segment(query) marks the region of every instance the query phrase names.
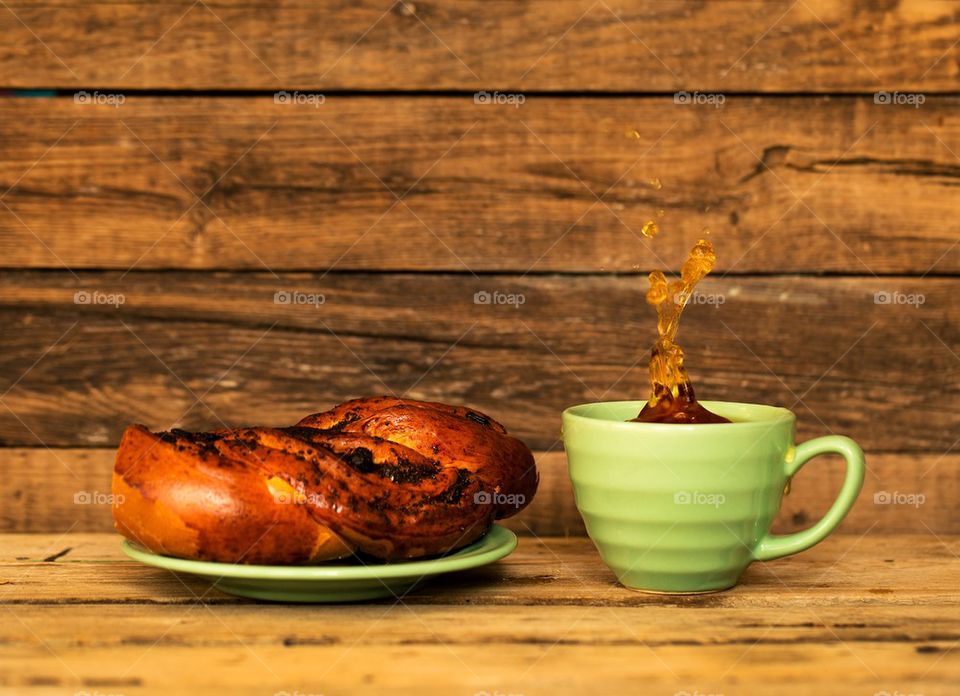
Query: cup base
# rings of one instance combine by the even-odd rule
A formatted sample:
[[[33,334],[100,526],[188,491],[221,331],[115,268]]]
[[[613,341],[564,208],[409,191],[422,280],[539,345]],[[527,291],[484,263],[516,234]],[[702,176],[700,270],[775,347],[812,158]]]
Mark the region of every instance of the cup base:
[[[731,585],[724,587],[712,589],[685,591],[682,590],[678,591],[651,589],[629,587],[621,584],[621,586],[633,592],[662,596],[679,595],[700,595],[715,594],[728,591],[734,588],[736,584]]]

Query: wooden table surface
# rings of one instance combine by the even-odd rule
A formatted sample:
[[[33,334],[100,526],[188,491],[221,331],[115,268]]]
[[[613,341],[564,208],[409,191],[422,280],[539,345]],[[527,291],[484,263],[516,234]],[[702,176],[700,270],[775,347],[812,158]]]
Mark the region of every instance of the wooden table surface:
[[[639,594],[619,587],[586,538],[522,538],[515,554],[492,566],[436,579],[401,599],[354,605],[275,605],[243,600],[220,593],[202,581],[134,563],[121,554],[119,536],[104,533],[0,534],[0,599],[6,616],[0,623],[0,687],[11,693],[129,694],[194,691],[260,694],[427,693],[474,694],[640,693],[651,694],[956,694],[960,678],[960,602],[960,535],[837,535],[809,552],[776,562],[751,566],[739,587],[724,593],[684,597]]]

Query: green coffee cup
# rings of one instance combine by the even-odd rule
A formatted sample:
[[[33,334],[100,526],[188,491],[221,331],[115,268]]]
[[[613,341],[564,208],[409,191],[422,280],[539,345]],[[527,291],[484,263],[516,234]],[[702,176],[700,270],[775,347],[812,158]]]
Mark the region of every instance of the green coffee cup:
[[[775,559],[802,551],[821,541],[837,527],[854,503],[862,485],[865,467],[863,452],[851,438],[830,435],[795,445],[795,414],[784,408],[744,403],[702,402],[706,408],[734,422],[721,424],[665,424],[625,422],[638,414],[645,401],[587,403],[566,409],[562,415],[564,443],[577,507],[604,561],[625,587],[653,592],[684,593],[716,591],[731,588],[751,561]],[[846,476],[838,497],[823,518],[805,531],[786,535],[769,534],[789,480],[811,457],[828,452],[841,454],[846,460]]]

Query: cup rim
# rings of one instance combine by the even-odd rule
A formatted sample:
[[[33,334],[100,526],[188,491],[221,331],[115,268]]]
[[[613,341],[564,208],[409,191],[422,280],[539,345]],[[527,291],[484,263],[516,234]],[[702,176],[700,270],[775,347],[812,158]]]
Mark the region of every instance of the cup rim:
[[[668,432],[672,433],[701,432],[719,429],[727,431],[741,430],[765,426],[770,427],[783,423],[793,423],[796,419],[795,413],[784,407],[758,403],[704,400],[698,402],[712,412],[718,405],[722,411],[729,408],[745,410],[762,409],[768,416],[727,423],[702,423],[698,424],[668,423],[650,423],[613,420],[585,415],[576,411],[604,404],[616,407],[631,405],[639,412],[647,400],[621,400],[619,401],[602,401],[582,403],[567,407],[562,413],[562,419],[573,419],[594,428],[605,428],[613,430],[626,430],[654,432]]]

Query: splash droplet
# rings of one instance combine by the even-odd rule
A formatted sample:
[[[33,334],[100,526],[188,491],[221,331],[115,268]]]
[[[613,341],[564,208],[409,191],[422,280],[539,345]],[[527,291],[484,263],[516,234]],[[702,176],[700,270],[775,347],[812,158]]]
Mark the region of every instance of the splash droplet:
[[[649,184],[653,189],[658,190],[662,190],[662,183],[659,178],[653,178],[649,180]]]
[[[643,235],[648,238],[654,238],[659,231],[658,225],[654,221],[650,220],[645,223],[641,229]]]
[[[653,271],[648,276],[649,288],[646,294],[647,302],[656,307],[659,337],[651,352],[650,367],[651,395],[646,405],[634,421],[646,422],[699,423],[715,423],[730,422],[726,418],[710,412],[698,403],[684,365],[684,353],[675,341],[681,315],[691,296],[696,285],[712,270],[717,258],[710,240],[700,239],[690,252],[682,266],[679,280],[668,281],[663,271]]]

